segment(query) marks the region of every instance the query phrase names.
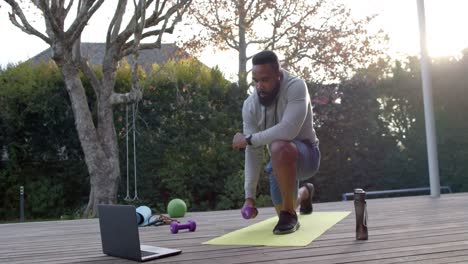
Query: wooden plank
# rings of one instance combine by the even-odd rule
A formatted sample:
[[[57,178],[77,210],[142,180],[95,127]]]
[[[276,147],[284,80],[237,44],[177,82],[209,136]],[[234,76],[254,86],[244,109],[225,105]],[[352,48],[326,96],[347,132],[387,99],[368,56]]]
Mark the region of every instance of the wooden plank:
[[[170,234],[168,226],[139,228],[141,243],[182,249],[184,254],[156,261],[153,263],[262,263],[348,263],[355,262],[384,264],[389,263],[468,263],[468,211],[465,206],[468,202],[468,193],[442,195],[440,199],[432,199],[426,196],[392,198],[368,200],[370,241],[354,241],[354,228],[355,222],[354,213],[337,224],[318,239],[306,247],[264,247],[242,246],[212,246],[200,244],[213,238],[266,219],[275,215],[274,208],[260,208],[260,215],[252,221],[245,221],[240,216],[239,210],[232,210],[208,212],[190,212],[182,221],[194,218],[197,222],[197,232],[182,232],[176,235]],[[133,263],[135,262],[107,256],[102,253],[97,219],[42,222],[0,225],[0,263]],[[353,211],[353,201],[346,202],[320,203],[314,206],[315,211]]]

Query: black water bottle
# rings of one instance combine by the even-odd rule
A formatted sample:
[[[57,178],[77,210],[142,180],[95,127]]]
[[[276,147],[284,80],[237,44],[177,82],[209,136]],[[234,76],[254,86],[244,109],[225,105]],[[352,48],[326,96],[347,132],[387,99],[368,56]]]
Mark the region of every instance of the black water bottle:
[[[362,189],[355,189],[354,192],[354,203],[356,218],[356,240],[367,240],[368,238],[367,215],[367,207],[365,199],[366,195],[365,191]]]

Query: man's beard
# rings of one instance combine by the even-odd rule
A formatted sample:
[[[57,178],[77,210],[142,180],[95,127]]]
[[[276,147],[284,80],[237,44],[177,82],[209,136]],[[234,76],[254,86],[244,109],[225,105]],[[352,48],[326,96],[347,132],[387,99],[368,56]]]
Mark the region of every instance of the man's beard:
[[[280,89],[280,83],[278,82],[274,89],[271,92],[267,93],[265,97],[261,97],[259,91],[257,91],[258,98],[260,103],[261,104],[266,107],[270,106],[275,100],[278,93]]]

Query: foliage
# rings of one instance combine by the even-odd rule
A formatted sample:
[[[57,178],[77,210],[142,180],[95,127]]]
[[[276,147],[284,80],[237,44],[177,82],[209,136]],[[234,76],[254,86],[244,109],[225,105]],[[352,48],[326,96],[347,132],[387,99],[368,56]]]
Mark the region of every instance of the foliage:
[[[310,88],[314,105],[315,120],[322,154],[322,163],[319,173],[314,180],[317,185],[318,199],[323,201],[338,199],[340,193],[351,192],[353,188],[360,187],[369,190],[385,190],[429,186],[426,142],[425,137],[424,109],[418,58],[409,57],[405,62],[397,62],[389,74],[374,67],[360,72],[350,80],[336,85],[311,84]],[[437,133],[438,151],[441,185],[448,185],[455,191],[467,191],[467,181],[464,175],[467,171],[466,160],[468,148],[465,135],[468,129],[462,115],[458,114],[466,109],[463,98],[466,83],[467,57],[458,60],[451,58],[442,58],[434,61],[432,65],[434,108]]]
[[[399,148],[393,153],[392,158],[387,161],[386,173],[383,184],[387,185],[391,184],[397,188],[410,187],[428,186],[428,168],[424,116],[424,108],[422,95],[419,64],[416,58],[412,57],[403,62],[398,62],[393,70],[393,76],[382,83],[381,87],[383,94],[381,98],[383,110],[382,120],[390,127],[390,131],[394,136]],[[438,153],[441,185],[451,186],[454,191],[468,191],[466,176],[468,167],[466,162],[468,143],[465,135],[468,127],[461,114],[468,110],[464,98],[467,80],[466,71],[468,67],[468,54],[465,53],[461,59],[457,60],[453,58],[440,58],[432,62],[432,84]],[[397,162],[398,166],[394,166]]]
[[[243,202],[243,153],[231,150],[232,135],[241,129],[241,107],[246,94],[241,88],[226,81],[219,70],[206,68],[194,59],[157,65],[142,84],[144,88],[143,99],[136,107],[136,143],[138,200],[125,202],[127,188],[126,135],[129,134],[129,197],[133,197],[134,191],[132,110],[129,104],[129,128],[126,127],[126,108],[124,104],[115,108],[116,128],[119,140],[122,181],[119,186],[119,202],[151,206],[157,213],[164,213],[169,199],[182,198],[191,210],[219,210],[240,208]],[[428,186],[428,175],[424,120],[419,64],[414,57],[396,64],[388,75],[374,69],[362,70],[351,79],[337,84],[310,83],[309,88],[314,106],[314,117],[322,155],[320,172],[312,180],[317,186],[317,201],[330,201],[340,199],[340,194],[361,186],[368,191]],[[53,64],[32,65],[22,64],[0,71],[0,149],[5,149],[7,159],[0,160],[0,219],[14,219],[18,217],[19,186],[25,186],[26,218],[73,218],[86,202],[89,180],[73,121],[70,105],[61,76]],[[434,61],[432,69],[435,111],[441,184],[450,186],[455,192],[468,191],[466,156],[468,149],[466,134],[468,128],[462,113],[468,110],[463,98],[466,90],[468,59],[464,57],[459,60],[441,59]],[[131,68],[124,64],[117,72],[116,89],[122,92],[129,91],[131,83]],[[267,175],[261,175],[257,206],[271,206]],[[88,80],[82,76],[87,92],[92,93]],[[89,104],[94,110],[95,101],[91,100]]]
[[[0,102],[0,122],[4,127],[2,134],[3,142],[0,148],[5,150],[5,160],[1,161],[2,170],[0,174],[1,179],[0,192],[3,203],[1,207],[5,211],[0,213],[1,218],[8,218],[17,217],[19,211],[11,208],[18,208],[19,202],[19,185],[25,186],[25,196],[27,216],[34,217],[57,217],[68,207],[78,207],[83,202],[82,198],[87,189],[85,166],[76,133],[70,105],[61,75],[53,64],[46,63],[34,66],[25,63],[7,69],[0,74]]]
[[[220,197],[224,194],[227,180],[236,185],[241,179],[233,180],[241,168],[241,156],[231,150],[231,140],[234,133],[241,125],[240,115],[241,99],[244,95],[240,89],[224,80],[219,70],[207,68],[194,60],[184,60],[178,62],[170,61],[164,65],[156,68],[147,81],[142,103],[137,106],[136,139],[138,194],[159,211],[164,211],[166,203],[172,198],[182,198],[192,210],[203,210],[217,208]],[[126,115],[125,108],[121,107],[119,113],[118,121],[121,151],[122,171],[126,173]],[[129,147],[130,196],[133,197],[133,147],[131,143]],[[124,177],[121,190],[120,198],[126,197],[126,177]],[[133,133],[129,128],[131,141]]]
[[[352,80],[336,85],[329,85],[311,84],[310,88],[313,98],[316,129],[320,141],[321,159],[321,166],[319,172],[313,179],[317,186],[316,199],[323,201],[338,199],[340,193],[349,192],[354,188],[376,189],[375,183],[380,177],[386,154],[385,149],[392,149],[391,140],[385,134],[386,128],[383,123],[378,121],[379,107],[375,85],[375,81],[368,82],[365,76],[356,75]]]

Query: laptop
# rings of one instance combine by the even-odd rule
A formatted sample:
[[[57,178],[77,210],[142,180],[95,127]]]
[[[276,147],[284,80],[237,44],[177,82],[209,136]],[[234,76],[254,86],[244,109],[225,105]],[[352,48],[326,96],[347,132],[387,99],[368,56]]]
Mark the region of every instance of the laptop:
[[[99,221],[103,252],[108,255],[128,259],[139,261],[145,261],[176,255],[182,252],[180,249],[173,249],[144,245],[140,245],[139,234],[137,223],[136,208],[131,205],[100,205],[98,207]]]

